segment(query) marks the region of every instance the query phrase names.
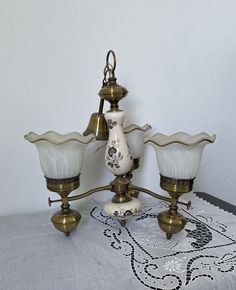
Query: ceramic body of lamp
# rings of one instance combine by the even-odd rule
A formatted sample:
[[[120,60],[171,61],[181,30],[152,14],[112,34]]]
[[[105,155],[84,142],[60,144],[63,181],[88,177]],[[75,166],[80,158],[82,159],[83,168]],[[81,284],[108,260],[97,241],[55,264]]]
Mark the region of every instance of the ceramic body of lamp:
[[[132,215],[140,210],[141,205],[140,201],[135,198],[131,198],[128,194],[128,186],[130,182],[126,176],[130,171],[132,167],[133,163],[133,159],[128,145],[124,134],[123,127],[124,115],[123,111],[117,110],[112,111],[108,111],[105,115],[109,130],[109,137],[106,150],[105,156],[105,160],[107,168],[116,176],[115,180],[111,183],[112,187],[112,191],[116,193],[112,200],[104,204],[104,211],[108,214],[114,217],[124,224],[126,219]]]
[[[105,118],[107,122],[109,130],[109,137],[105,153],[105,162],[107,169],[117,176],[121,176],[129,172],[132,166],[133,162],[132,156],[127,143],[123,130],[124,112],[119,110],[117,111],[109,111],[105,114]]]
[[[94,135],[89,135],[85,137],[78,133],[74,132],[64,135],[58,133],[53,131],[49,131],[44,134],[40,135],[31,132],[25,135],[25,139],[34,144],[35,144],[38,151],[41,167],[47,182],[47,187],[50,191],[57,192],[61,197],[62,206],[61,206],[62,210],[54,214],[51,219],[56,229],[63,232],[67,235],[76,228],[81,217],[78,211],[70,209],[70,206],[68,202],[68,194],[80,186],[80,180],[79,178],[85,149],[88,143],[89,143],[94,139]]]
[[[105,213],[115,218],[124,225],[124,222],[131,216],[139,212],[141,208],[141,202],[136,198],[132,198],[130,201],[122,203],[115,203],[111,201],[105,203],[103,209]]]
[[[193,181],[196,176],[199,167],[203,149],[206,145],[215,141],[215,135],[211,136],[205,133],[201,133],[197,135],[192,136],[182,132],[179,132],[169,137],[159,133],[144,141],[151,145],[155,149],[157,161],[161,176],[160,183],[161,188],[169,192],[171,199],[171,204],[169,210],[158,215],[158,221],[160,226],[167,234],[167,238],[170,238],[172,234],[177,233],[183,229],[186,223],[186,219],[182,215],[177,212],[177,208],[178,198],[184,193],[192,191]]]

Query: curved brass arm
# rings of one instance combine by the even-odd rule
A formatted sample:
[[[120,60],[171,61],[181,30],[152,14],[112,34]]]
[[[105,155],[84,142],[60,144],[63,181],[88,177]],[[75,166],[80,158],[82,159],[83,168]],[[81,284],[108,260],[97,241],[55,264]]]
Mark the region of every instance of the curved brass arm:
[[[96,192],[102,191],[105,190],[111,190],[112,188],[112,186],[110,185],[105,185],[107,186],[103,186],[92,189],[82,194],[77,195],[70,197],[68,197],[68,201],[72,201],[81,199],[90,195]]]
[[[169,197],[162,196],[151,191],[145,188],[143,188],[138,186],[130,185],[129,188],[131,188],[131,189],[143,192],[151,196],[156,198],[170,203],[171,202],[171,198],[167,198]],[[191,201],[187,202],[189,203],[183,203],[185,202],[178,201],[178,203],[183,205],[187,207],[187,209],[190,209],[191,205]]]
[[[72,201],[81,199],[86,197],[96,192],[102,191],[105,190],[111,190],[112,188],[112,186],[110,185],[105,185],[107,186],[103,186],[92,189],[82,194],[77,195],[69,197],[68,196],[68,201]],[[52,199],[48,198],[48,203],[50,207],[52,203],[54,203],[62,201],[62,199],[54,200],[50,200]]]

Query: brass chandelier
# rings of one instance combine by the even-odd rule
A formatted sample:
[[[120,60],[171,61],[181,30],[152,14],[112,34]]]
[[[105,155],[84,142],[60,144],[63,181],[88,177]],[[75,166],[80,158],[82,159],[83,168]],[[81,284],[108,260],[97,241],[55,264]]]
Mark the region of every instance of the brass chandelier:
[[[203,149],[207,144],[214,142],[216,137],[203,133],[193,136],[181,132],[168,136],[158,133],[150,137],[144,136],[152,127],[147,124],[142,127],[133,124],[123,129],[124,112],[119,109],[119,101],[127,95],[127,89],[117,84],[115,73],[116,65],[116,55],[111,49],[107,54],[102,87],[99,92],[100,102],[98,112],[92,114],[89,124],[83,135],[76,132],[63,135],[53,131],[49,131],[41,135],[30,132],[24,138],[37,146],[41,167],[45,177],[48,190],[59,193],[60,198],[56,200],[48,200],[50,207],[52,203],[61,203],[61,209],[52,216],[51,220],[56,229],[68,235],[77,227],[81,217],[79,212],[71,209],[69,202],[82,199],[96,192],[108,190],[114,193],[112,200],[104,204],[104,212],[117,219],[123,226],[128,218],[140,210],[141,204],[138,198],[140,192],[142,192],[169,203],[169,210],[159,213],[157,218],[160,228],[165,232],[168,240],[174,234],[179,233],[184,227],[186,223],[186,218],[178,212],[178,204],[185,205],[188,210],[191,206],[191,202],[186,203],[179,201],[179,197],[184,193],[192,191],[193,184],[200,162]],[[105,163],[108,170],[114,174],[115,178],[107,185],[95,188],[81,194],[70,196],[70,193],[80,187],[80,175],[84,152],[87,145],[96,140],[107,140],[105,155]],[[131,184],[132,172],[138,169],[144,144],[149,144],[155,149],[157,161],[160,173],[160,187],[169,193],[170,198],[158,194],[145,188]],[[110,105],[110,110],[103,114],[104,101],[108,101]]]

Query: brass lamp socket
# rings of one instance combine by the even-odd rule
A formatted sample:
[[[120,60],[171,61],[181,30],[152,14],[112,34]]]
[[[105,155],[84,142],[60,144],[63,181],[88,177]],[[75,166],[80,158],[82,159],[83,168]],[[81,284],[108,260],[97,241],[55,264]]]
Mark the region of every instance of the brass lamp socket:
[[[186,193],[192,191],[194,179],[196,178],[190,179],[178,179],[162,176],[164,175],[160,175],[160,187],[164,190],[169,192],[178,193]]]
[[[74,177],[63,179],[55,179],[49,178],[45,176],[48,190],[53,191],[51,192],[56,192],[61,195],[62,194],[67,194],[67,195],[72,191],[76,189],[80,186],[80,174]]]

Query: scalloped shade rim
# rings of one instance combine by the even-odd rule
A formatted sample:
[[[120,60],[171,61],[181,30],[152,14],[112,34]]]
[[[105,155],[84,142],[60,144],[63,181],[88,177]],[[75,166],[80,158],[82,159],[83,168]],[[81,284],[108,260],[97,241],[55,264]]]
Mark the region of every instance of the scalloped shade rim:
[[[126,134],[130,133],[135,130],[141,130],[139,131],[145,132],[151,129],[152,128],[151,125],[147,124],[145,124],[145,125],[141,127],[135,124],[132,124],[130,125],[125,128],[124,129],[124,133]]]
[[[93,140],[94,138],[95,140],[95,136],[92,134],[85,136],[84,136],[77,132],[71,132],[63,135],[54,131],[48,131],[45,133],[40,135],[33,132],[30,132],[23,137],[31,143],[34,143],[38,141],[46,141],[53,144],[58,145],[65,143],[69,141],[77,141],[83,144],[87,144]]]
[[[178,132],[172,135],[166,135],[159,133],[156,134],[150,138],[146,138],[144,143],[146,144],[149,143],[153,143],[158,146],[162,147],[175,143],[177,143],[188,146],[192,146],[205,141],[206,142],[212,143],[216,140],[216,135],[211,136],[206,133],[203,132],[196,135],[190,135],[186,133],[182,132]]]

